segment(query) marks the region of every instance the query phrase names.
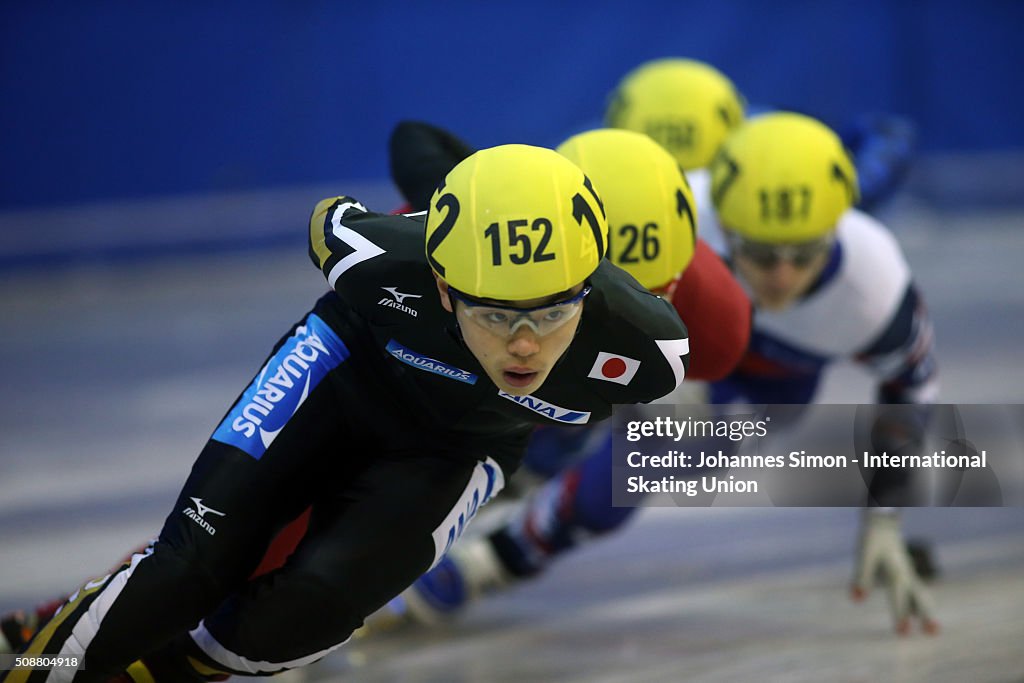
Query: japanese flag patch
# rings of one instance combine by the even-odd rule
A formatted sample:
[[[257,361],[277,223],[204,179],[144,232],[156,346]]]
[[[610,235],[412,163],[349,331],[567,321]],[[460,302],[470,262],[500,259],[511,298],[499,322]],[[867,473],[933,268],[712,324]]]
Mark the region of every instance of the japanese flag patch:
[[[596,360],[588,375],[591,378],[612,382],[625,386],[629,384],[641,365],[641,361],[620,355],[602,351],[598,353]]]

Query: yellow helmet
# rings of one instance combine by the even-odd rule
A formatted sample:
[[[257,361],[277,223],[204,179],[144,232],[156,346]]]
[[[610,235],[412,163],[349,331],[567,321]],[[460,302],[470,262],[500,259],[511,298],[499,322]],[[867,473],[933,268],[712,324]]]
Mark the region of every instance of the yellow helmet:
[[[425,243],[427,259],[434,271],[456,290],[477,298],[515,301],[542,298],[568,290],[583,281],[596,269],[607,248],[607,224],[604,208],[591,182],[579,168],[553,150],[525,145],[505,145],[477,151],[454,167],[431,197],[426,223]]]
[[[599,129],[572,136],[556,149],[580,167],[601,189],[607,212],[609,227],[609,258],[649,289],[664,287],[686,268],[694,253],[696,231],[693,196],[686,178],[675,159],[647,135],[625,130]]]
[[[855,167],[837,135],[817,120],[796,113],[778,112],[754,117],[727,139],[711,165],[712,197],[721,225],[747,238],[763,242],[784,243],[807,241],[822,237],[833,230],[840,216],[857,201],[858,187]]]
[[[731,81],[714,67],[696,60],[668,58],[644,63],[625,76],[613,94],[605,116],[606,126],[645,133],[668,150],[686,171],[707,166],[729,132],[744,120],[744,108],[741,98]]]

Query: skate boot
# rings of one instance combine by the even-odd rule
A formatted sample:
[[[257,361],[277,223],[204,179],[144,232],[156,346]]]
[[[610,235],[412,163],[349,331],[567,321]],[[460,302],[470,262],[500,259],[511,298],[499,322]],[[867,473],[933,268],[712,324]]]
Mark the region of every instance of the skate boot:
[[[401,595],[407,617],[413,622],[430,625],[446,622],[454,618],[472,602],[485,595],[504,589],[514,583],[515,577],[506,570],[488,537],[468,539],[457,545],[430,571],[419,579]]]
[[[504,568],[488,537],[463,538],[435,567],[421,577],[412,585],[378,611],[366,618],[364,626],[355,632],[355,638],[362,638],[414,625],[436,625],[453,620],[471,602],[482,596],[499,590],[515,582],[515,577]]]

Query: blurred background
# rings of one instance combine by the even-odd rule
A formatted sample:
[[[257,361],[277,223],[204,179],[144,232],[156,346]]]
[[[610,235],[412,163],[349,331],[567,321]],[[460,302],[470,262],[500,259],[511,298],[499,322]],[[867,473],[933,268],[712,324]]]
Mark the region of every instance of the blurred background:
[[[243,224],[247,245],[294,242],[308,203],[327,191],[350,191],[387,178],[385,142],[395,122],[414,117],[448,127],[478,147],[515,141],[553,146],[582,126],[599,120],[609,93],[621,76],[644,60],[666,56],[685,56],[711,62],[731,77],[750,102],[806,111],[838,127],[867,111],[907,116],[918,127],[919,151],[910,193],[941,208],[1006,206],[1024,198],[1022,92],[1017,86],[1024,50],[1015,36],[1024,22],[1024,6],[1011,0],[911,0],[642,3],[581,2],[449,3],[443,9],[414,1],[377,4],[307,2],[185,3],[179,6],[52,2],[4,2],[0,30],[0,128],[5,132],[0,180],[0,264],[43,258],[82,259],[87,253],[161,250],[187,242],[199,249],[239,247],[225,236]],[[73,216],[36,212],[71,208]]]
[[[709,61],[731,77],[750,102],[805,111],[837,127],[871,111],[902,115],[917,127],[917,150],[907,185],[881,213],[903,244],[935,320],[945,402],[1024,403],[1020,341],[1024,332],[1024,92],[1020,87],[1024,4],[1010,0],[785,1],[426,3],[249,2],[150,4],[36,2],[0,3],[0,361],[5,381],[0,417],[0,611],[31,605],[95,576],[158,529],[198,450],[275,341],[326,287],[306,256],[306,220],[317,199],[344,192],[383,212],[399,205],[387,176],[386,140],[395,122],[411,117],[446,126],[477,147],[516,141],[549,146],[599,121],[611,89],[628,70],[652,57],[679,56]],[[857,524],[856,510],[657,510],[646,510],[631,530],[568,559],[539,582],[488,604],[455,630],[376,644],[356,643],[320,668],[325,677],[359,668],[361,680],[797,680],[1024,681],[1024,514],[1019,510],[908,510],[907,528],[935,542],[943,575],[936,587],[945,633],[938,639],[893,639],[882,598],[856,609],[844,598]],[[835,402],[870,401],[870,382],[856,368],[842,366],[830,375],[821,398]]]

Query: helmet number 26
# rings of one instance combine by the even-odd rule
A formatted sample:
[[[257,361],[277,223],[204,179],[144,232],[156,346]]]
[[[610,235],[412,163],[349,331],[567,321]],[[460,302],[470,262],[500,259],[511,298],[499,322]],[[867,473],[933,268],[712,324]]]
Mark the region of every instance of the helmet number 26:
[[[641,258],[645,261],[654,261],[660,253],[660,244],[657,234],[659,226],[655,223],[646,223],[642,228],[631,224],[624,224],[617,229],[617,235],[626,240],[625,246],[617,260],[622,263],[639,263]],[[609,243],[609,251],[613,248],[614,244]]]
[[[521,265],[531,261],[538,262],[554,260],[556,255],[546,251],[552,235],[552,223],[548,218],[540,217],[531,222],[525,219],[508,220],[503,231],[499,222],[491,223],[484,232],[485,237],[491,240],[492,265],[497,266],[502,265],[503,251],[512,264]],[[502,232],[507,236],[507,248],[503,249]],[[539,240],[534,249],[534,237],[538,237],[539,232]]]

